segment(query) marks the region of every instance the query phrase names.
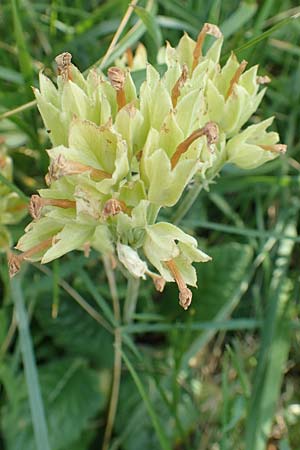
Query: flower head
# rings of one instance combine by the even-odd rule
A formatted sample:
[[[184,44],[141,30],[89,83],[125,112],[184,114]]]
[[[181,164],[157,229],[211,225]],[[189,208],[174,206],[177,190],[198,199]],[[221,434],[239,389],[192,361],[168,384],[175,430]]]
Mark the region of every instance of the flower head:
[[[269,81],[267,77],[259,77],[257,65],[249,69],[246,61],[239,62],[233,53],[222,68],[220,58],[223,41],[222,33],[216,25],[205,23],[195,42],[185,33],[175,49],[168,44],[159,54],[168,67],[162,76],[147,62],[145,49],[139,45],[135,57],[130,50],[107,71],[107,76],[99,70],[91,70],[85,78],[71,62],[71,55],[66,52],[57,57],[58,75],[56,87],[41,71],[39,89],[34,89],[39,109],[53,146],[49,151],[50,163],[46,179],[48,187],[32,197],[30,211],[34,220],[27,228],[17,247],[23,254],[11,258],[11,274],[15,273],[23,260],[40,260],[44,264],[75,249],[84,251],[93,248],[106,255],[117,254],[120,263],[135,277],[150,277],[158,291],[162,291],[165,283],[175,281],[178,287],[180,305],[187,310],[193,296],[187,285],[196,286],[197,280],[193,263],[210,261],[210,257],[200,250],[195,239],[170,223],[157,221],[160,208],[174,206],[181,198],[188,184],[196,177],[206,183],[211,174],[216,175],[227,161],[247,169],[256,167],[284,152],[285,146],[278,144],[278,133],[265,131],[273,119],[242,128],[257,108],[265,92],[260,86]],[[132,79],[131,69],[146,68],[145,80],[138,91]],[[209,50],[204,53],[204,42],[208,34],[215,40]],[[142,254],[159,273],[151,272]]]

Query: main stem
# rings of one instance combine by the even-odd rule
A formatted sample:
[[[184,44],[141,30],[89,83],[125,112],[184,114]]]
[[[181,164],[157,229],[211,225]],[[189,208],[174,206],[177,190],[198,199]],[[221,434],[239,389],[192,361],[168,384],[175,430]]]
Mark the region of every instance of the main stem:
[[[112,300],[113,306],[114,316],[118,325],[113,332],[115,337],[114,342],[115,351],[114,360],[114,368],[112,388],[109,408],[106,427],[103,441],[102,450],[108,450],[110,442],[115,419],[117,408],[119,394],[121,374],[122,354],[121,355],[122,343],[122,337],[120,327],[121,321],[121,317],[119,300],[114,272],[111,265],[111,261],[105,256],[103,260]]]

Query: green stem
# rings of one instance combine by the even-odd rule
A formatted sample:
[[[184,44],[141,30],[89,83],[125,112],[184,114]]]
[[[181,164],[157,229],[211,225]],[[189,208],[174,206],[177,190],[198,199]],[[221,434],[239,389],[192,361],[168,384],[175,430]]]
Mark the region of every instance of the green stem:
[[[130,275],[128,279],[126,298],[125,300],[123,316],[124,323],[128,324],[132,322],[134,313],[135,314],[138,297],[139,291],[140,279],[134,277]]]
[[[155,223],[160,209],[160,206],[159,206],[155,204],[151,204],[149,205],[148,214],[148,224],[151,225]]]
[[[198,183],[194,185],[186,195],[184,199],[176,211],[173,217],[172,222],[174,225],[178,225],[188,212],[196,200],[201,191],[203,187],[202,183],[198,182]]]
[[[109,258],[104,257],[103,260],[112,300],[115,320],[117,325],[114,331],[115,337],[114,345],[115,349],[114,362],[114,369],[112,387],[107,422],[103,441],[102,450],[108,450],[110,445],[111,438],[114,425],[118,402],[121,376],[122,356],[122,336],[120,327],[121,319],[120,305],[114,271],[112,268]]]

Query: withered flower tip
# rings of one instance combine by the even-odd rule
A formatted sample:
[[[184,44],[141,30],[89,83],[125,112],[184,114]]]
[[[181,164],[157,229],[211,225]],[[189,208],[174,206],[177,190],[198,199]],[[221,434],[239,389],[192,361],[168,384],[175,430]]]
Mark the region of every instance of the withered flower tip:
[[[152,280],[156,290],[159,292],[163,292],[166,282],[166,280],[161,276],[149,270],[148,269],[145,273],[149,276],[150,276]]]
[[[19,255],[16,255],[12,253],[11,252],[8,256],[8,262],[9,274],[10,278],[14,277],[19,271],[21,266],[22,259],[20,259]]]
[[[177,146],[176,150],[171,159],[171,164],[172,170],[176,166],[179,160],[181,155],[186,152],[191,144],[197,139],[202,136],[206,135],[208,145],[214,144],[218,141],[219,137],[219,130],[218,125],[214,122],[208,122],[205,126],[201,128],[196,130],[182,142]]]
[[[187,310],[190,305],[192,301],[192,293],[190,289],[186,287],[179,292],[179,302],[180,306],[182,306],[184,310]]]
[[[53,206],[60,207],[65,209],[70,208],[75,208],[76,206],[76,202],[71,200],[65,199],[58,199],[42,198],[38,195],[32,195],[29,206],[29,212],[33,219],[38,220],[41,216],[42,208],[45,206]]]
[[[125,79],[125,74],[123,70],[117,67],[112,67],[108,69],[108,77],[112,86],[115,89],[117,98],[118,110],[119,110],[126,105],[126,98],[124,89]]]
[[[102,211],[102,217],[105,221],[108,217],[114,216],[120,213],[121,212],[125,212],[127,208],[126,209],[126,204],[122,201],[116,199],[111,199],[107,200]]]
[[[72,56],[71,54],[67,52],[63,52],[63,53],[58,55],[55,59],[56,65],[57,63],[58,74],[61,75],[62,79],[65,81],[71,80],[72,79],[71,70],[71,64]]]
[[[123,70],[117,67],[110,67],[108,70],[108,77],[112,85],[115,89],[115,90],[119,90],[123,89],[125,81],[125,75]]]
[[[63,154],[59,154],[58,157],[54,158],[51,163],[48,169],[48,173],[45,178],[47,185],[50,185],[53,181],[57,180],[62,177],[68,175],[72,175],[81,174],[85,172],[90,172],[92,178],[96,181],[101,180],[105,178],[110,178],[113,176],[105,172],[100,169],[97,169],[87,165],[74,161],[66,159]]]
[[[256,78],[256,82],[259,84],[264,85],[262,84],[267,84],[271,82],[271,80],[269,76],[265,75],[266,76],[257,76]]]
[[[220,38],[222,37],[222,33],[218,26],[213,24],[207,23],[205,23],[203,27],[198,36],[195,48],[193,54],[193,60],[192,71],[195,69],[198,64],[199,60],[202,55],[202,49],[203,45],[206,35],[210,35],[216,38]]]
[[[183,308],[183,309],[187,310],[190,305],[192,301],[192,294],[191,289],[187,288],[186,284],[175,263],[174,260],[169,260],[171,261],[166,261],[165,263],[171,273],[177,284],[179,291],[179,303]]]

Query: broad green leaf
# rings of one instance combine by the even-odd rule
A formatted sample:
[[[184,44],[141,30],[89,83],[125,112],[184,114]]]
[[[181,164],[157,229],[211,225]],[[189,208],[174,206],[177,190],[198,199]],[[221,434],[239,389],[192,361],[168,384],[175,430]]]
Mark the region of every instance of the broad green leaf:
[[[40,377],[48,424],[51,450],[70,450],[76,441],[80,440],[81,433],[85,430],[93,416],[104,407],[104,396],[100,389],[100,380],[96,372],[88,368],[82,359],[71,359],[66,358],[44,365],[39,368]],[[24,378],[19,374],[18,379],[18,386],[9,402],[2,407],[2,427],[6,444],[9,450],[36,450],[34,443],[32,428]]]
[[[52,299],[51,294],[45,295],[40,291],[41,300],[38,304],[35,311],[36,317],[45,335],[51,337],[56,346],[60,348],[69,355],[79,357],[83,355],[91,360],[96,367],[111,367],[113,363],[113,337],[104,329],[79,306],[69,297],[64,295],[62,290],[60,294],[60,300],[59,313],[57,319],[52,319],[51,308],[52,310]]]

